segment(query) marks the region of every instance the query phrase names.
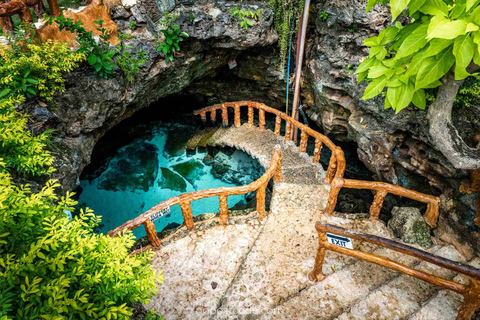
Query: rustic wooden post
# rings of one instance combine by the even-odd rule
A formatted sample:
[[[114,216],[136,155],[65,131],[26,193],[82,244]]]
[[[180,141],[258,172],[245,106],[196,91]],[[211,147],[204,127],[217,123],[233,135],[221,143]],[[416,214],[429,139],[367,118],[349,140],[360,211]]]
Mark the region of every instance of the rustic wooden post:
[[[265,130],[265,111],[263,109],[259,109],[259,129],[261,130]]]
[[[228,225],[229,212],[228,203],[228,196],[224,194],[220,195],[219,196],[219,210],[220,212],[219,217],[220,223],[223,225]]]
[[[51,15],[55,17],[59,17],[61,15],[60,8],[59,8],[57,0],[47,0],[48,3],[50,8]]]
[[[281,119],[280,115],[277,115],[276,117],[275,126],[275,130],[274,132],[275,136],[279,136],[280,134],[281,127],[281,123],[282,119]]]
[[[289,121],[286,121],[286,128],[285,137],[285,141],[291,141],[292,126]]]
[[[205,123],[206,123],[206,112],[204,111],[203,110],[200,114],[202,122]]]
[[[215,109],[211,111],[210,114],[210,118],[213,123],[217,122],[216,121],[216,111]]]
[[[191,205],[190,201],[182,201],[184,202],[180,202],[181,209],[185,224],[188,230],[191,231],[194,229],[194,225],[192,212]]]
[[[248,105],[248,126],[253,126],[254,122],[254,109],[252,105]]]
[[[228,110],[226,106],[224,105],[223,104],[221,108],[222,114],[222,126],[227,127],[228,125]]]
[[[435,228],[438,220],[439,212],[439,203],[437,202],[430,202],[429,204],[428,202],[426,213],[425,212],[424,218],[426,222],[431,228]]]
[[[306,152],[307,148],[308,139],[309,135],[305,131],[301,131],[301,139],[299,148],[299,152],[303,153]]]
[[[322,145],[322,141],[318,139],[316,139],[315,142],[315,147],[313,157],[313,163],[319,163],[321,157]]]
[[[332,154],[330,159],[329,164],[325,178],[325,182],[326,184],[330,184],[334,178],[337,166],[337,158],[335,154],[335,150],[332,150]]]
[[[378,190],[375,195],[374,200],[370,208],[370,220],[378,220],[379,215],[385,198],[388,193],[386,190]]]
[[[10,16],[6,16],[4,17],[0,17],[0,27],[3,31],[4,32],[9,33],[13,32],[13,23]],[[1,5],[1,1],[0,3]]]
[[[256,210],[262,220],[265,216],[265,205],[266,191],[267,183],[265,183],[258,188],[256,192],[257,203],[256,206]]]
[[[240,107],[239,105],[235,105],[234,108],[234,123],[235,127],[240,127],[241,125],[240,111]]]
[[[466,291],[463,296],[464,296],[464,300],[461,308],[457,316],[456,320],[470,320],[473,316],[476,311],[480,308],[480,280],[472,279],[471,284],[467,287]]]
[[[328,216],[328,215],[332,215],[335,209],[337,203],[338,195],[344,183],[344,179],[342,178],[335,178],[332,182],[327,205],[324,211],[324,214]]]
[[[326,247],[328,243],[326,232],[321,232],[323,231],[318,230],[319,242],[319,246],[317,252],[317,254],[315,260],[315,264],[313,270],[309,273],[308,277],[310,281],[316,281],[314,282],[322,281],[326,278],[324,274],[323,276],[322,270],[326,251]]]
[[[158,248],[161,246],[161,240],[158,238],[156,228],[153,222],[148,219],[143,223],[143,224],[145,228],[147,236],[147,237],[152,245],[153,247]]]

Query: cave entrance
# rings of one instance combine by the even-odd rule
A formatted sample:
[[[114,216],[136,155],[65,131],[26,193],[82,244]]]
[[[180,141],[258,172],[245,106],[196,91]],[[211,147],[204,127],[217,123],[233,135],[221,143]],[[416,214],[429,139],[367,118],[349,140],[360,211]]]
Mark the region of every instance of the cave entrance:
[[[78,201],[80,207],[89,207],[102,217],[102,224],[97,228],[99,232],[105,233],[136,217],[160,202],[184,193],[213,188],[245,185],[259,178],[266,171],[257,161],[242,151],[231,148],[198,148],[191,150],[187,149],[187,144],[194,136],[203,134],[203,127],[199,118],[192,115],[192,111],[204,107],[202,98],[198,96],[177,96],[163,99],[137,113],[110,130],[99,140],[94,149],[91,162],[81,174]],[[169,212],[155,221],[157,232],[175,228],[182,224],[183,218],[180,206],[173,206]],[[254,211],[256,198],[254,194],[232,196],[228,198],[229,209],[237,211],[242,211],[246,214]],[[217,196],[192,202],[193,215],[219,212],[219,202]],[[137,238],[145,236],[145,228],[138,228],[133,231]]]

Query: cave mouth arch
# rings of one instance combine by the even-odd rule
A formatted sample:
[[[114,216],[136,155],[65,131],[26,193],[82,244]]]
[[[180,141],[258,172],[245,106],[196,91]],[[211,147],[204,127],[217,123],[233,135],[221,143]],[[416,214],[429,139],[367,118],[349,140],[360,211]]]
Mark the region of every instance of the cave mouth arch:
[[[205,134],[205,128],[198,116],[193,116],[192,111],[204,107],[204,101],[201,96],[177,95],[159,101],[137,112],[108,131],[95,145],[90,164],[82,171],[77,196],[80,208],[90,207],[103,219],[97,231],[105,233],[136,217],[158,203],[174,196],[199,190],[221,187],[245,185],[258,179],[265,171],[258,161],[244,152],[231,147],[212,147],[187,149],[187,142],[194,137]],[[228,198],[229,208],[237,214],[247,214],[255,210],[256,201],[255,192],[240,196],[232,196]],[[169,213],[155,221],[157,232],[175,228],[183,223],[183,217],[179,206],[173,206]],[[218,197],[192,201],[192,209],[194,216],[206,213],[217,213],[219,209]],[[138,239],[145,235],[144,228],[136,228],[134,232]],[[271,192],[267,192],[267,211],[269,207]]]

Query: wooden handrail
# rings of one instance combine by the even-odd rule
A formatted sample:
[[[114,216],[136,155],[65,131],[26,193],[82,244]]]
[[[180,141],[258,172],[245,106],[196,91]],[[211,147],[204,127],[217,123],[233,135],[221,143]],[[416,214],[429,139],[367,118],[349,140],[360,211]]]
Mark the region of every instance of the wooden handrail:
[[[199,115],[204,122],[207,120],[207,115],[210,111],[210,119],[215,122],[216,120],[216,111],[221,109],[222,126],[228,126],[229,122],[228,108],[234,108],[234,124],[237,128],[241,126],[240,108],[244,106],[248,107],[248,121],[246,125],[250,126],[254,126],[254,109],[259,109],[259,130],[265,130],[265,112],[271,113],[276,115],[275,127],[274,131],[275,137],[280,135],[282,120],[286,121],[285,140],[290,141],[293,128],[298,128],[301,133],[299,152],[303,153],[306,152],[308,139],[311,135],[315,140],[315,147],[313,155],[313,162],[317,163],[320,161],[322,146],[326,145],[332,152],[324,182],[331,185],[327,206],[323,212],[327,215],[333,215],[337,202],[339,193],[342,188],[368,189],[376,191],[375,199],[370,209],[370,217],[373,221],[378,219],[385,197],[390,193],[425,203],[428,205],[424,218],[428,225],[433,228],[436,226],[439,213],[439,198],[391,184],[382,182],[365,181],[344,179],[344,174],[346,165],[344,153],[342,149],[334,144],[329,138],[294,119],[286,114],[276,109],[266,106],[265,104],[251,101],[238,101],[236,102],[226,102],[201,109],[194,112],[195,115]]]
[[[456,320],[469,320],[480,306],[480,270],[465,264],[446,259],[395,241],[355,231],[350,231],[346,229],[319,221],[315,224],[319,238],[319,247],[317,251],[314,268],[309,275],[310,281],[323,281],[326,277],[322,274],[322,270],[326,251],[328,250],[337,252],[354,257],[389,268],[420,279],[427,282],[458,293],[464,295],[464,301]],[[371,243],[418,258],[422,260],[448,269],[463,274],[472,278],[471,284],[468,286],[421,271],[391,260],[382,256],[329,243],[327,236],[327,232],[337,235]]]
[[[42,17],[45,12],[45,8],[42,0],[12,0],[7,2],[3,0],[0,0],[0,28],[4,29],[4,31],[11,32],[13,31],[13,24],[11,18],[12,15],[18,14],[21,20],[28,23],[33,23],[33,16],[31,15],[30,8],[33,8],[35,13],[38,17]],[[58,5],[57,0],[48,0],[50,11],[52,16],[56,17],[60,16],[60,9]]]
[[[107,235],[114,237],[126,230],[132,230],[144,224],[150,244],[154,247],[160,247],[162,241],[158,238],[155,226],[150,217],[154,214],[174,205],[180,205],[185,225],[190,232],[194,229],[194,224],[191,206],[192,201],[218,196],[220,204],[219,211],[220,211],[219,222],[224,225],[228,224],[229,213],[227,200],[230,195],[241,195],[257,191],[257,201],[256,210],[260,218],[265,217],[265,198],[266,194],[265,190],[272,177],[276,183],[282,181],[281,163],[282,159],[282,150],[278,144],[273,151],[269,167],[261,177],[248,185],[236,187],[224,187],[204,190],[187,193],[163,201],[137,217],[108,232]]]

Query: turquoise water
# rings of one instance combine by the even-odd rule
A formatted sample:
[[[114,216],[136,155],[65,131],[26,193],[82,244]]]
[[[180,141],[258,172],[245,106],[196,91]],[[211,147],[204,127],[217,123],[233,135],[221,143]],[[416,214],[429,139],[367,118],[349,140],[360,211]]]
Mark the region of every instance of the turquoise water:
[[[161,124],[156,124],[142,137],[119,149],[103,168],[93,176],[80,181],[82,191],[78,200],[81,207],[87,206],[94,210],[96,214],[102,216],[102,224],[98,231],[105,233],[132,219],[162,201],[181,194],[205,189],[238,185],[233,183],[225,182],[232,180],[215,178],[211,172],[212,166],[203,162],[204,158],[213,158],[205,152],[198,152],[188,156],[185,149],[186,142],[197,130],[193,127],[183,125]],[[183,222],[180,206],[173,206],[169,213],[155,221],[158,233],[168,226],[172,227]],[[213,197],[192,202],[192,210],[194,215],[217,212],[219,204],[218,197]],[[229,207],[246,202],[245,196],[229,196],[228,201]],[[142,226],[134,230],[134,234],[139,238],[145,235],[145,230]],[[252,176],[243,181],[249,183],[258,177]],[[236,163],[231,163],[234,168]]]

